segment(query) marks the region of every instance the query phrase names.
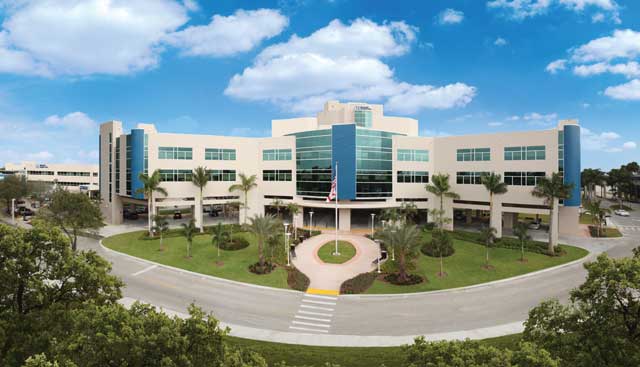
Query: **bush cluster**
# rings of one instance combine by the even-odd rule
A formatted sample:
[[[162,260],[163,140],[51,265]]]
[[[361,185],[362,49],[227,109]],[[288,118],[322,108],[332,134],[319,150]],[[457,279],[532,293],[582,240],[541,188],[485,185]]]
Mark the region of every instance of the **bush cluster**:
[[[259,262],[256,263],[249,266],[249,271],[255,274],[262,275],[268,274],[272,272],[276,267],[276,265],[270,262],[266,262],[262,265],[261,266]]]
[[[481,237],[480,233],[464,231],[454,231],[450,233],[454,239],[456,239],[479,244],[484,246],[485,244]],[[517,238],[504,237],[495,241],[494,247],[519,250],[521,247],[521,243]],[[525,250],[530,252],[548,255],[547,248],[548,250],[548,244],[544,242],[530,240],[525,242]],[[562,250],[557,246],[555,249],[555,255],[561,254]]]
[[[304,292],[306,291],[310,283],[309,278],[303,273],[298,270],[295,266],[288,267],[288,272],[287,281],[290,288],[296,290]]]
[[[220,246],[221,249],[229,251],[234,251],[243,249],[249,246],[250,244],[248,240],[246,238],[242,237],[234,237],[229,241],[223,242]]]
[[[374,282],[378,275],[376,272],[370,272],[366,273],[362,273],[354,277],[343,282],[340,288],[340,294],[357,294],[364,293]]]
[[[163,238],[174,238],[183,236],[183,228],[172,228],[163,234]],[[237,224],[224,224],[223,226],[227,232],[234,232],[232,233],[244,232],[246,231],[241,225]],[[154,237],[150,237],[145,229],[139,238],[141,240],[152,240],[159,239],[159,235],[155,235]],[[198,231],[193,235],[197,236],[206,235],[211,235],[211,229],[216,226],[204,226],[204,231],[202,234]]]
[[[425,280],[422,276],[414,274],[407,274],[407,280],[402,282],[399,278],[399,274],[397,273],[392,273],[390,274],[389,274],[384,277],[385,281],[395,285],[407,286],[408,285],[413,285],[421,283]]]
[[[453,245],[453,242],[449,237],[448,242],[443,242],[442,249],[441,248],[442,253],[440,253],[437,243],[434,241],[437,241],[439,233],[435,232],[433,235],[431,240],[424,243],[421,247],[421,252],[425,255],[431,257],[447,257],[451,256],[455,253],[455,249]],[[448,235],[445,232],[444,235]]]

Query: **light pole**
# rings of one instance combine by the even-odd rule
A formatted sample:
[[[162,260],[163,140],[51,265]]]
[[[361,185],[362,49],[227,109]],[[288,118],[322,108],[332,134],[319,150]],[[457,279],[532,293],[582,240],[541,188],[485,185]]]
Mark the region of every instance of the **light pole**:
[[[287,241],[288,237],[287,226],[288,228],[289,223],[285,222],[284,223],[285,246],[285,253],[289,254],[288,253],[288,245]]]
[[[375,240],[375,242],[378,246],[379,254],[378,253],[377,266],[377,273],[381,273],[380,265],[381,259],[381,244],[379,240]]]
[[[310,229],[313,230],[313,216],[314,212],[312,211],[309,212],[310,218]]]
[[[285,245],[287,249],[286,251],[287,253],[287,266],[290,266],[290,253],[289,238],[291,234],[287,232],[285,235]]]
[[[376,215],[375,213],[371,213],[371,236],[373,239],[374,235],[374,231],[375,215]]]
[[[12,223],[15,224],[15,198],[11,200],[12,204],[11,213],[12,219]]]

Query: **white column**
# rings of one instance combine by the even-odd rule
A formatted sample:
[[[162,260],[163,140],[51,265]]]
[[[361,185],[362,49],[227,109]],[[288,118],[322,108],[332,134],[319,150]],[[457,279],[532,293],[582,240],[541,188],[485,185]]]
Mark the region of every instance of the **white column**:
[[[558,243],[559,221],[559,200],[555,198],[554,202],[554,206],[555,210],[551,213],[550,218],[551,243],[555,247],[556,247]]]
[[[340,208],[339,211],[339,230],[342,231],[350,231],[351,229],[351,209],[347,208]]]
[[[516,213],[504,213],[503,216],[504,224],[504,228],[507,229],[513,229],[514,226],[517,221],[518,214]]]
[[[196,201],[194,205],[193,206],[193,214],[195,221],[196,227],[200,228],[200,227],[202,224],[202,219],[200,215],[202,206],[201,208],[200,202],[198,198],[196,198]]]
[[[304,225],[303,220],[304,222],[304,212],[302,208],[301,207],[298,213],[299,214],[294,215],[293,218],[293,222],[296,227],[303,227]]]
[[[454,230],[453,216],[454,212],[453,207],[453,199],[445,197],[443,202],[444,216],[446,218],[447,218],[451,219],[449,223],[445,223],[444,226],[445,229],[450,231]],[[439,198],[438,198],[434,201],[435,207],[435,209],[440,209],[440,205]]]
[[[494,196],[493,211],[492,209],[491,216],[491,221],[490,226],[496,229],[496,237],[501,239],[502,235],[502,216],[501,203]]]

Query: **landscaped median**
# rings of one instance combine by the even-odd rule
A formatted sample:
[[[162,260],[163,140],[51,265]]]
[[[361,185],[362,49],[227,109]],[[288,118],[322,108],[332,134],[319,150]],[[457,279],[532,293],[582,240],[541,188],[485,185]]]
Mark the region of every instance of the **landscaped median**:
[[[323,262],[333,264],[340,264],[344,263],[348,261],[354,257],[356,253],[356,249],[350,242],[346,241],[338,240],[338,253],[340,254],[335,254],[335,241],[330,241],[324,244],[318,251],[318,256]]]

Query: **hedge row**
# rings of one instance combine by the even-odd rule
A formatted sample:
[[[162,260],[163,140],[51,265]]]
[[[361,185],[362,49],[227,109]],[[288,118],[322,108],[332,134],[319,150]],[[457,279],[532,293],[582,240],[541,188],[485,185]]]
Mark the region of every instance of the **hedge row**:
[[[373,284],[376,279],[378,275],[376,272],[369,272],[367,273],[362,273],[342,283],[340,290],[340,294],[357,294],[364,293]]]
[[[480,233],[456,230],[450,233],[453,238],[482,245],[486,245],[485,244]],[[515,249],[519,250],[521,247],[521,242],[516,238],[504,237],[496,240],[493,246],[500,248]],[[547,248],[548,250],[548,243],[544,242],[530,240],[525,242],[525,250],[531,252],[548,255]],[[555,254],[558,255],[563,251],[559,247],[555,247]]]
[[[183,228],[172,228],[167,231],[163,236],[164,238],[168,238],[183,237]],[[224,224],[223,227],[229,232],[237,233],[246,231],[241,225],[237,224]],[[201,234],[198,230],[195,234],[195,236],[211,234],[211,229],[217,226],[215,225],[211,226],[204,226],[204,232]],[[142,240],[151,240],[159,238],[159,236],[149,237],[146,229],[141,235],[139,239]]]
[[[290,266],[288,269],[287,282],[290,288],[298,291],[305,292],[309,286],[310,282],[309,278],[303,273],[298,270],[295,266]]]

